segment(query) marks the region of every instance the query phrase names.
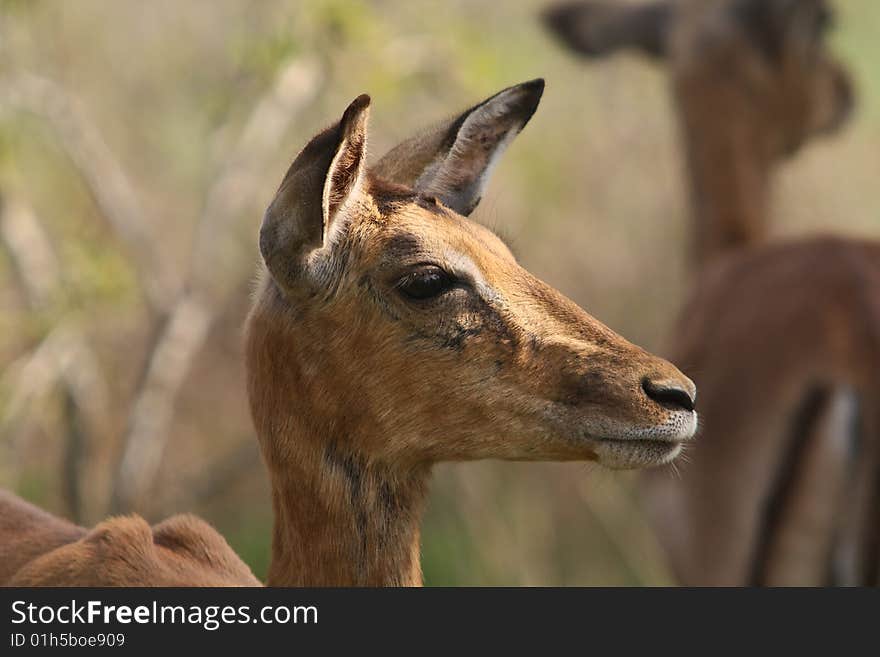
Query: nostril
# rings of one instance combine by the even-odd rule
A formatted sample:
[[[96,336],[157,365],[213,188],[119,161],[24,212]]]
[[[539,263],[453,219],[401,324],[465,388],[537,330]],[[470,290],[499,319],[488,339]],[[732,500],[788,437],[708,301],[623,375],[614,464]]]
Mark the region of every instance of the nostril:
[[[642,387],[646,395],[651,399],[663,406],[672,410],[678,410],[695,411],[695,400],[687,390],[678,387],[664,383],[655,383],[645,378],[642,382]]]

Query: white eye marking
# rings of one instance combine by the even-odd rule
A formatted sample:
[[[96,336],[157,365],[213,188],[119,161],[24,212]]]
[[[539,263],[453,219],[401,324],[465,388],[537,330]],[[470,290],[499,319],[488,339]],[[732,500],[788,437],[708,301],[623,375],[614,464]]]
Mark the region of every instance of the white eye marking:
[[[496,299],[500,296],[497,291],[488,284],[482,272],[470,257],[460,252],[449,249],[443,253],[442,262],[443,268],[458,279],[464,280],[469,282],[482,298],[490,301]]]

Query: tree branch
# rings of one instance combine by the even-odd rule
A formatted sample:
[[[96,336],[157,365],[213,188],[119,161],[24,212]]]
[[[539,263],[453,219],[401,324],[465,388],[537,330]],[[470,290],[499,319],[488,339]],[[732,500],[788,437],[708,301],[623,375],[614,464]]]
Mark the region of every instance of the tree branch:
[[[15,278],[27,304],[33,310],[43,310],[49,303],[51,294],[57,289],[59,277],[59,267],[48,238],[30,207],[22,202],[6,197],[0,199],[0,239],[9,254]]]
[[[192,265],[181,295],[177,299],[146,362],[145,369],[132,411],[111,499],[111,509],[115,514],[135,507],[154,482],[166,447],[175,403],[187,374],[204,343],[225,293],[217,288],[216,263],[229,262],[236,247],[230,228],[252,202],[255,194],[262,186],[265,162],[274,153],[280,139],[300,110],[316,98],[323,78],[316,62],[310,59],[297,59],[281,69],[272,86],[254,107],[226,164],[206,194],[204,208],[198,220],[192,254]]]
[[[171,279],[172,268],[168,267],[157,239],[150,229],[135,191],[120,163],[110,150],[97,127],[80,101],[59,85],[47,79],[28,74],[0,78],[0,106],[32,114],[42,119],[53,129],[60,143],[84,181],[96,204],[133,261],[147,300],[154,312],[160,312],[167,307],[177,288],[176,281]]]
[[[27,359],[9,368],[1,387],[13,391],[13,395],[0,418],[0,435],[6,434],[19,418],[25,416],[33,400],[45,394],[56,385],[60,385],[64,404],[65,442],[62,474],[65,498],[74,519],[78,520],[82,515],[81,471],[89,445],[93,421],[106,414],[106,386],[94,353],[77,330],[62,321]],[[31,208],[22,201],[0,198],[0,239],[8,250],[17,279],[28,307],[36,311],[45,309],[60,285],[59,266],[47,237]],[[12,379],[17,371],[19,380]]]

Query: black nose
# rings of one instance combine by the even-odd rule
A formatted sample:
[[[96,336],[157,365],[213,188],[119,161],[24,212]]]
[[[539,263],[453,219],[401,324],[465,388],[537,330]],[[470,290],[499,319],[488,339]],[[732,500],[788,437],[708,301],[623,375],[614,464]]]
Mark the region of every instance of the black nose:
[[[647,396],[659,404],[671,410],[679,410],[694,411],[695,407],[695,398],[685,389],[666,382],[660,383],[655,383],[645,378],[642,382],[642,388]]]

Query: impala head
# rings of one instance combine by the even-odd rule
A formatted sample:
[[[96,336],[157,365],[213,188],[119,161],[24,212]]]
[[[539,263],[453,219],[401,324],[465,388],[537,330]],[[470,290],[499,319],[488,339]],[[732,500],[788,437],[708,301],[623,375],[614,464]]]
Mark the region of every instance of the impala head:
[[[824,39],[833,17],[827,0],[660,0],[638,4],[621,4],[610,2],[574,2],[550,7],[544,14],[545,23],[574,50],[586,56],[600,56],[622,49],[631,49],[668,61],[676,84],[677,98],[686,114],[700,112],[716,116],[716,121],[731,119],[750,122],[757,145],[770,160],[788,156],[811,137],[836,130],[850,115],[853,105],[853,89],[844,67],[829,53]]]
[[[313,139],[293,162],[265,216],[259,243],[266,270],[249,323],[247,343],[250,403],[268,461],[280,464],[296,450],[297,435],[320,435],[334,450],[343,449],[383,463],[405,464],[485,458],[528,460],[595,460],[613,467],[638,467],[670,461],[695,432],[694,385],[672,365],[631,344],[522,268],[504,243],[488,229],[465,218],[478,204],[494,162],[535,112],[544,86],[537,80],[506,89],[455,118],[399,145],[372,167],[366,167],[368,96],[357,97],[338,122]]]

